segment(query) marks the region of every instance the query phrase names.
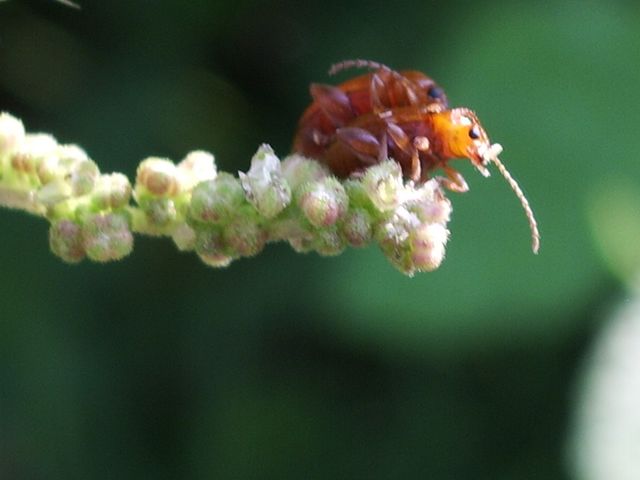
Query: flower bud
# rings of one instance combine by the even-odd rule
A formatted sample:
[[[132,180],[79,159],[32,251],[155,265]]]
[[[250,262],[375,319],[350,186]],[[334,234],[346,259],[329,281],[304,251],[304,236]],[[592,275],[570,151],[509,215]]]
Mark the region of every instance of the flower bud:
[[[3,112],[0,115],[0,157],[14,150],[22,141],[25,135],[24,126],[20,120],[7,113]]]
[[[174,230],[172,234],[172,238],[175,244],[180,251],[190,251],[195,248],[196,238],[196,233],[189,225],[185,223],[180,223]]]
[[[297,231],[295,235],[291,236],[286,239],[294,251],[298,253],[307,253],[311,251],[315,248],[316,239],[312,232],[306,231]]]
[[[403,201],[404,187],[400,165],[394,161],[389,160],[368,168],[362,180],[362,184],[367,192],[372,203],[381,211],[387,211],[392,210],[399,206]]]
[[[294,190],[305,183],[319,180],[329,175],[328,171],[322,164],[315,160],[307,158],[298,154],[292,154],[284,159],[281,164],[282,174],[292,190]]]
[[[314,248],[320,255],[327,256],[335,256],[340,254],[346,247],[346,243],[335,227],[317,231],[315,233],[316,237],[314,241]]]
[[[347,210],[349,203],[349,199],[341,183],[334,177],[327,177],[317,181],[308,183],[302,187],[298,201],[298,205],[311,224],[317,227],[324,227],[333,225]]]
[[[93,208],[97,210],[112,209],[117,209],[128,204],[131,196],[131,186],[127,177],[121,173],[102,174],[96,180],[93,191],[91,193],[91,203]]]
[[[171,198],[147,198],[140,202],[140,207],[145,213],[147,218],[152,225],[159,227],[164,226],[176,220],[177,214],[175,203]]]
[[[202,261],[206,264],[213,267],[226,267],[233,261],[233,257],[227,253],[227,246],[225,245],[221,231],[217,229],[201,229],[196,231],[195,250]]]
[[[250,169],[247,174],[239,172],[240,180],[248,200],[262,216],[268,219],[272,218],[279,214],[291,201],[291,190],[281,171],[281,163],[269,145],[263,144],[252,159]]]
[[[448,238],[449,232],[443,225],[435,223],[436,224],[423,224],[412,233],[411,246],[412,253],[411,258],[413,268],[417,271],[432,271],[439,267],[444,258],[445,252],[445,246]]]
[[[415,269],[412,267],[411,250],[411,235],[421,224],[418,217],[403,207],[398,207],[390,217],[377,228],[375,235],[381,249],[394,266],[407,275],[413,275]]]
[[[82,231],[79,225],[72,221],[67,219],[55,221],[51,225],[49,231],[49,242],[51,251],[65,262],[72,263],[79,263],[85,256],[85,251],[83,245]]]
[[[11,156],[11,164],[14,169],[27,173],[31,173],[35,172],[39,169],[40,165],[44,159],[50,156],[55,156],[55,152],[57,148],[57,142],[51,135],[45,134],[27,134],[14,150]]]
[[[173,196],[180,193],[181,188],[178,170],[174,163],[167,159],[153,157],[149,157],[141,162],[137,170],[135,191],[139,199],[147,193],[156,196]]]
[[[48,207],[52,206],[71,197],[72,193],[72,188],[70,184],[63,179],[56,179],[49,182],[38,190],[36,196],[38,201]]]
[[[99,172],[97,165],[89,159],[86,153],[81,148],[76,145],[58,145],[55,149],[48,154],[44,156],[38,164],[37,170],[40,181],[43,185],[55,180],[69,180],[76,195],[81,195],[86,193],[93,188],[93,183]]]
[[[200,222],[213,223],[218,223],[227,221],[233,217],[237,211],[246,201],[242,187],[238,179],[227,173],[220,173],[215,179],[202,182],[195,187],[192,194],[189,212],[193,219]]]
[[[87,159],[76,164],[71,170],[70,184],[74,195],[79,196],[85,195],[93,190],[96,180],[100,173],[96,164],[92,161]]]
[[[365,210],[361,208],[355,208],[348,211],[342,223],[342,233],[349,244],[355,247],[361,247],[367,245],[372,239],[373,232],[371,215]]]
[[[127,255],[132,251],[133,245],[133,237],[127,220],[125,216],[121,214],[109,213],[99,213],[85,217],[82,227],[83,244],[88,257],[92,260],[100,262],[106,262],[120,259]]]
[[[224,227],[224,242],[235,252],[240,256],[249,257],[256,255],[263,249],[266,242],[267,237],[266,233],[256,222],[249,218],[245,217],[237,217]]]
[[[190,191],[199,183],[203,181],[216,179],[217,173],[214,156],[208,152],[198,150],[191,152],[176,166],[181,174],[181,185],[183,191]]]
[[[377,209],[372,203],[369,194],[361,180],[350,179],[345,181],[343,185],[348,196],[350,208],[358,207],[363,208],[368,210]]]

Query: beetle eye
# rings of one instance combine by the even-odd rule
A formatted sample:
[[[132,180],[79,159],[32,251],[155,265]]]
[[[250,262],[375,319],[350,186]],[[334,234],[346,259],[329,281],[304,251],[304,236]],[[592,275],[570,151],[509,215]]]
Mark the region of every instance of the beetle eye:
[[[470,129],[468,134],[471,139],[477,139],[480,137],[480,133],[479,129],[477,125],[475,125]]]
[[[434,85],[435,86],[432,86],[428,89],[427,94],[430,98],[436,99],[440,99],[443,95],[443,90],[440,88]]]

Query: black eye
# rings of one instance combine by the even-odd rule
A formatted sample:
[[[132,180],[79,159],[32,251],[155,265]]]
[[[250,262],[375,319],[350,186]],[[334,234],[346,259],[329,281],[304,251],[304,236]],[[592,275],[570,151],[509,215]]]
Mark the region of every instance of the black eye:
[[[432,86],[428,89],[427,94],[430,98],[436,99],[440,99],[443,95],[443,93],[444,93],[442,89],[434,85],[435,86]]]
[[[480,133],[479,129],[477,125],[474,125],[469,131],[469,137],[472,139],[477,139],[480,137]]]

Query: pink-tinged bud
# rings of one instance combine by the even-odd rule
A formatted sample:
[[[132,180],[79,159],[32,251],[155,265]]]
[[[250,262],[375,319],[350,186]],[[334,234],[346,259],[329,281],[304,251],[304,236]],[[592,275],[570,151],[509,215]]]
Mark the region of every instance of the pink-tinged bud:
[[[7,113],[3,112],[0,115],[0,157],[13,151],[22,141],[25,135],[24,126],[20,120]]]
[[[304,214],[311,224],[317,227],[326,227],[335,224],[345,213],[349,204],[349,199],[341,183],[335,177],[327,177],[323,179],[306,184],[302,187],[299,195],[298,204]]]
[[[135,191],[138,197],[142,197],[147,193],[157,196],[173,196],[181,192],[179,173],[174,163],[167,159],[154,157],[149,157],[141,162],[137,170]]]
[[[49,243],[52,252],[66,262],[71,263],[77,263],[83,260],[85,256],[85,252],[83,244],[82,231],[79,225],[72,221],[66,219],[53,222],[50,227],[49,232]]]
[[[422,225],[413,232],[411,243],[413,268],[417,271],[432,271],[438,268],[443,260],[445,255],[445,246],[448,239],[449,232],[442,224],[426,224]]]
[[[241,185],[238,179],[227,173],[221,173],[213,180],[202,182],[196,186],[192,193],[189,212],[192,218],[198,222],[213,223],[219,223],[227,221],[237,214],[239,208],[247,202]]]
[[[224,242],[222,232],[217,229],[205,229],[196,231],[195,250],[197,254],[204,263],[210,266],[219,268],[228,266],[233,261],[233,257],[227,253],[228,247]]]
[[[342,233],[349,244],[354,247],[362,247],[366,245],[371,241],[373,233],[371,216],[365,209],[357,208],[348,211],[342,223]]]
[[[124,215],[112,213],[106,214],[100,213],[85,217],[82,227],[83,242],[88,258],[98,262],[104,262],[118,260],[129,254],[132,250],[133,246],[133,236],[130,230],[128,222]]]

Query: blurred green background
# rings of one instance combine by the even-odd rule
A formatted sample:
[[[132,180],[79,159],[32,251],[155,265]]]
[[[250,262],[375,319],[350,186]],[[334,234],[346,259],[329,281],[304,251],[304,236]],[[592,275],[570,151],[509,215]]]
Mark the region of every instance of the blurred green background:
[[[247,170],[251,155],[263,141],[285,156],[299,116],[309,101],[309,82],[337,82],[325,74],[331,63],[352,57],[378,60],[396,68],[425,70],[445,88],[453,105],[474,108],[493,140],[504,145],[503,160],[521,183],[537,215],[543,239],[539,256],[531,255],[528,227],[516,197],[497,173],[485,180],[463,161],[458,164],[472,189],[464,195],[451,195],[454,208],[447,259],[438,271],[409,279],[396,272],[377,249],[350,250],[335,258],[296,254],[286,245],[271,245],[255,259],[238,261],[225,270],[209,269],[192,254],[179,254],[169,240],[138,237],[133,255],[116,264],[67,266],[48,251],[46,222],[9,210],[0,211],[0,474],[3,479],[419,478],[488,480],[573,478],[566,463],[565,443],[575,404],[575,387],[581,363],[598,332],[607,306],[627,298],[619,272],[634,269],[606,245],[634,245],[608,214],[640,190],[640,108],[640,6],[634,1],[501,2],[497,1],[235,1],[177,0],[81,1],[82,11],[51,1],[0,1],[0,107],[23,119],[28,130],[52,132],[61,142],[79,142],[105,171],[121,171],[133,178],[137,163],[148,154],[180,159],[191,149],[213,150],[221,170]],[[633,217],[640,205],[625,205]]]

